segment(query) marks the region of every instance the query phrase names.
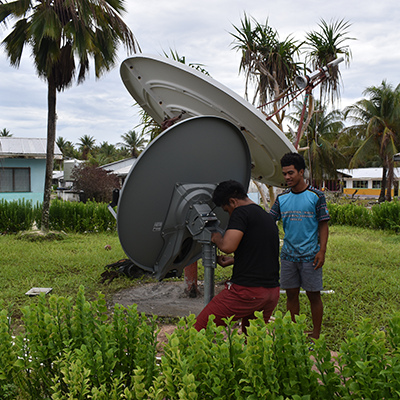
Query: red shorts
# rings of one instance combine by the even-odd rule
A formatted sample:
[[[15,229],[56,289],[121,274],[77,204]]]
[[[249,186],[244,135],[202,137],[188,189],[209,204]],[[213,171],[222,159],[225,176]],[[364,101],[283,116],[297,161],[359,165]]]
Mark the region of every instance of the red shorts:
[[[245,334],[250,319],[254,319],[254,311],[263,311],[263,316],[266,323],[267,323],[279,300],[280,291],[280,287],[271,288],[242,286],[228,282],[225,285],[225,289],[216,296],[211,301],[202,311],[197,318],[194,328],[199,331],[207,326],[208,320],[210,315],[215,315],[214,323],[218,326],[226,324],[221,319],[234,316],[234,320],[242,319],[242,329]]]

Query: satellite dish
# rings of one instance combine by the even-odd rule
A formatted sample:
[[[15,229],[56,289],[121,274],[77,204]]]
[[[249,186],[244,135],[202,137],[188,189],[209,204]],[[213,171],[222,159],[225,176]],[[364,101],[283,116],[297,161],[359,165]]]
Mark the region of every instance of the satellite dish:
[[[278,186],[286,186],[281,172],[280,159],[286,153],[296,150],[286,137],[271,121],[267,121],[265,115],[230,89],[206,75],[184,64],[162,57],[139,54],[127,59],[122,63],[120,71],[123,82],[129,92],[136,101],[159,125],[166,119],[176,117],[184,111],[181,119],[188,119],[195,116],[208,115],[219,116],[231,122],[241,130],[246,140],[250,150],[252,167],[251,174],[252,178],[269,185]]]
[[[184,120],[169,128],[154,140],[139,157],[129,173],[120,194],[117,215],[117,226],[119,238],[123,249],[129,258],[140,268],[154,273],[157,279],[162,279],[171,272],[180,277],[184,268],[202,256],[204,264],[208,262],[215,267],[215,256],[208,254],[212,231],[219,229],[225,230],[229,216],[218,207],[213,211],[212,194],[217,184],[222,181],[233,179],[248,187],[250,179],[251,160],[247,143],[239,129],[228,120],[212,116],[202,116]]]

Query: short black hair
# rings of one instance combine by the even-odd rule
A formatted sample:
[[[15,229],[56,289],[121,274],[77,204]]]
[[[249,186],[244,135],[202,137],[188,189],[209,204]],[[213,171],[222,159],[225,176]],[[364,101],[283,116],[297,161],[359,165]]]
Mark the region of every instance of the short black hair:
[[[280,161],[281,165],[281,167],[286,167],[292,165],[293,165],[296,170],[299,171],[303,169],[305,171],[306,167],[304,159],[300,154],[292,152],[284,154]]]
[[[217,187],[216,187],[214,191],[212,200],[216,206],[223,206],[229,204],[229,199],[233,198],[242,199],[242,200],[247,198],[247,193],[244,187],[241,183],[234,180],[222,181]]]

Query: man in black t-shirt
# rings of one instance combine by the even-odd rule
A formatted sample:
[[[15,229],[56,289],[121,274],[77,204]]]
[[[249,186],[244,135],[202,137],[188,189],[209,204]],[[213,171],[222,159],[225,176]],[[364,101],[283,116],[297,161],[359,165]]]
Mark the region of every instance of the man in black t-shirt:
[[[226,256],[218,256],[217,263],[223,267],[234,264],[231,280],[226,282],[224,290],[210,301],[197,318],[195,328],[200,330],[206,327],[210,315],[215,315],[215,325],[224,325],[222,319],[234,316],[234,320],[242,319],[242,329],[245,334],[250,319],[254,318],[254,311],[263,311],[264,319],[267,323],[279,300],[279,238],[277,226],[273,218],[259,206],[249,199],[243,186],[238,182],[230,180],[220,183],[216,188],[213,195],[213,201],[216,206],[221,206],[223,210],[229,213],[230,217],[227,229],[224,236],[217,232],[212,234],[212,240],[220,250],[227,254],[234,253],[234,257]]]

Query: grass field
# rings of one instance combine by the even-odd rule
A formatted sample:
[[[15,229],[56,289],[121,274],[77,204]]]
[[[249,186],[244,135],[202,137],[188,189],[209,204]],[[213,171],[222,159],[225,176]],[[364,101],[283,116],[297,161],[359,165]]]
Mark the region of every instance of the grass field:
[[[324,309],[323,332],[331,349],[337,349],[345,337],[347,330],[351,329],[356,330],[358,321],[362,318],[371,318],[373,325],[376,329],[385,329],[390,316],[400,310],[400,235],[385,232],[356,228],[333,226],[330,230],[330,235],[324,270],[324,286],[326,290],[333,290],[334,294],[323,294]],[[116,233],[110,234],[68,234],[64,240],[45,242],[30,242],[19,239],[13,235],[0,235],[0,303],[4,307],[14,309],[14,320],[18,321],[21,307],[37,300],[33,297],[29,297],[24,294],[32,287],[52,287],[54,294],[65,296],[75,296],[80,285],[84,285],[87,299],[95,299],[98,291],[106,295],[106,299],[111,299],[112,295],[120,290],[135,285],[135,281],[124,277],[115,280],[109,285],[100,284],[100,278],[105,266],[125,257]],[[230,275],[230,269],[217,268],[215,276],[216,281],[227,279]],[[301,311],[310,319],[310,312],[306,295],[301,295]],[[285,313],[286,295],[282,294],[277,308]],[[199,272],[199,280],[204,275],[201,266]],[[105,250],[105,245],[110,245],[112,250]]]

